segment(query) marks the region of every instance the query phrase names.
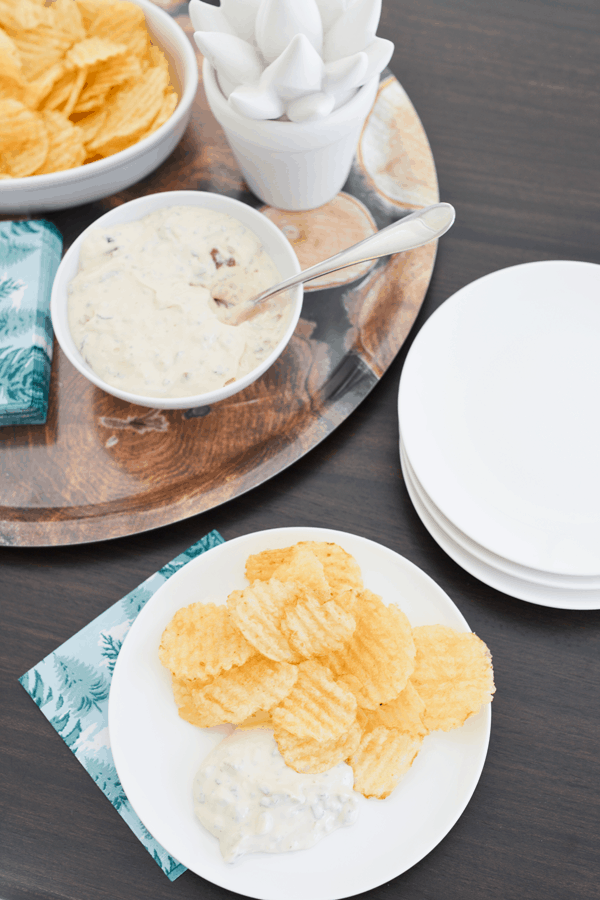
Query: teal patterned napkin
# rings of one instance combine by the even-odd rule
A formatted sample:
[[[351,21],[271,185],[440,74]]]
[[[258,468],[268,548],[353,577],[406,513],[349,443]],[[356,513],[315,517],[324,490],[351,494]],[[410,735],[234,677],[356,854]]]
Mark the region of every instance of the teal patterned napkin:
[[[161,585],[191,560],[225,541],[217,531],[212,531],[181,554],[104,612],[21,677],[19,681],[83,766],[171,881],[187,870],[163,848],[146,829],[132,808],[119,781],[111,752],[107,724],[109,690],[116,660],[125,637],[140,611]]]
[[[41,424],[46,422],[53,346],[53,332],[50,314],[50,298],[53,281],[60,261],[62,249],[62,237],[53,224],[43,220],[0,222],[0,425]]]

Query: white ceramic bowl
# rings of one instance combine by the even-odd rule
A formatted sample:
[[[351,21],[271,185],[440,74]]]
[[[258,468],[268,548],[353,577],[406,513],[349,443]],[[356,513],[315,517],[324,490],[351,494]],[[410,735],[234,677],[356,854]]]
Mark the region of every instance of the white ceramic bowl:
[[[76,239],[65,255],[57,271],[53,286],[51,300],[51,316],[55,335],[63,351],[71,363],[93,384],[116,397],[141,406],[162,409],[184,409],[210,405],[241,391],[262,375],[277,359],[291,338],[299,318],[302,304],[303,290],[301,285],[289,291],[294,305],[288,326],[281,340],[268,357],[256,368],[231,384],[207,393],[179,398],[163,397],[155,398],[131,393],[107,384],[90,368],[79,352],[71,335],[68,322],[68,285],[78,271],[80,247],[90,230],[120,223],[135,221],[159,209],[176,206],[195,206],[228,214],[240,221],[256,234],[279,271],[282,280],[300,272],[301,268],[294,250],[286,237],[266,216],[240,201],[214,193],[197,191],[174,191],[147,195],[117,207],[98,219]]]
[[[55,173],[0,181],[0,214],[18,213],[23,214],[62,209],[97,200],[122,190],[142,179],[161,164],[173,150],[183,135],[189,120],[198,85],[198,69],[194,51],[188,38],[173,18],[149,0],[131,0],[144,10],[148,31],[169,60],[172,79],[180,99],[177,107],[172,115],[156,132],[132,146],[109,157],[76,168]]]

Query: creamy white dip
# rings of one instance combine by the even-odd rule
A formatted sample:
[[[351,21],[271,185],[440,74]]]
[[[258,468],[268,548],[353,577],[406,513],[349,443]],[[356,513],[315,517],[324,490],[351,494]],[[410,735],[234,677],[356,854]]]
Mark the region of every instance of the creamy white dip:
[[[249,373],[271,353],[285,332],[291,312],[290,300],[281,295],[268,302],[254,318],[237,326],[220,321],[212,295],[219,297],[218,285],[227,283],[228,296],[240,289],[240,295],[251,297],[281,280],[280,273],[255,234],[233,216],[195,207],[170,207],[155,212],[137,221],[91,231],[80,249],[80,270],[70,284],[68,302],[70,331],[83,358],[104,381],[129,392],[152,397],[184,397],[215,390]]]
[[[296,773],[284,763],[270,728],[237,729],[213,749],[203,762],[194,782],[193,791],[195,814],[206,829],[218,838],[222,855],[226,862],[236,862],[243,854],[261,851],[274,853],[308,848],[340,826],[353,824],[359,815],[357,797],[353,790],[354,775],[351,768],[343,763],[321,774],[312,775]]]

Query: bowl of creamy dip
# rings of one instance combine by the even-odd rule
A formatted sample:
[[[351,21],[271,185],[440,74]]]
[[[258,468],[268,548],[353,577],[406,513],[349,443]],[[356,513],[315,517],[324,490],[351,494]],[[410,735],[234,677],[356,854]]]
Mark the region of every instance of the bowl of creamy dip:
[[[301,269],[291,244],[277,226],[255,209],[234,199],[209,192],[177,191],[148,195],[115,208],[97,220],[76,239],[61,261],[52,289],[51,310],[54,331],[63,352],[80,373],[99,388],[123,400],[143,406],[162,409],[184,409],[210,405],[239,392],[261,376],[283,352],[297,325],[302,302],[302,286],[271,298],[252,319],[239,325],[229,324],[221,313],[219,296],[253,296]]]

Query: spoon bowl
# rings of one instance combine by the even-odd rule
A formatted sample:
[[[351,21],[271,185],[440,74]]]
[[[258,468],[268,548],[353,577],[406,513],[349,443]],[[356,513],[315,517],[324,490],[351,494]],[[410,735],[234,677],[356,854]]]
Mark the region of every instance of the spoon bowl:
[[[259,312],[262,303],[274,295],[317,277],[366,261],[417,248],[437,239],[447,232],[455,220],[455,209],[451,204],[442,202],[430,206],[404,217],[347,249],[293,276],[282,281],[258,295],[248,298],[240,297],[237,289],[227,282],[218,285],[213,296],[215,311],[219,318],[227,324],[237,326],[250,319]]]

